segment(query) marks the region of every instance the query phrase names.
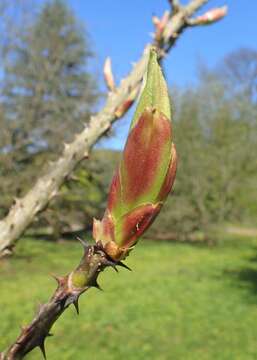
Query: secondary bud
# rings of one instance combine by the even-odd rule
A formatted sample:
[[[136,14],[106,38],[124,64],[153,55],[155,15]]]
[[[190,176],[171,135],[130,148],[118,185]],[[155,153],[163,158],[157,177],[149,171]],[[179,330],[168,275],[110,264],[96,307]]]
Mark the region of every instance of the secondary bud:
[[[115,89],[115,83],[113,74],[112,70],[111,61],[110,57],[107,57],[104,64],[103,71],[105,81],[107,86],[109,90],[114,91]]]
[[[163,32],[167,24],[170,17],[170,15],[169,11],[165,11],[161,19],[156,18],[158,17],[153,17],[152,20],[156,28],[155,39],[156,41],[160,41],[162,37]]]
[[[130,108],[133,104],[135,100],[138,93],[138,89],[136,87],[135,89],[131,91],[127,99],[119,106],[117,108],[114,113],[116,118],[119,118],[123,116]]]
[[[193,20],[194,24],[199,25],[207,25],[222,19],[227,13],[227,6],[223,6],[223,7],[211,9],[209,11]]]
[[[153,15],[155,16],[152,16],[152,21],[155,27],[157,27],[159,25],[160,21],[160,20],[157,16]]]

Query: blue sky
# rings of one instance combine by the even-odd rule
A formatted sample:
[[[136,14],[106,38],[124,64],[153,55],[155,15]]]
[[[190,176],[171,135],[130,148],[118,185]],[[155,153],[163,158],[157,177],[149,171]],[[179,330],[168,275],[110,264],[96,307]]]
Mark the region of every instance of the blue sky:
[[[115,76],[118,81],[130,71],[131,63],[139,59],[145,44],[151,40],[150,34],[153,30],[151,19],[152,14],[160,15],[169,7],[168,0],[104,0],[98,1],[66,0],[76,15],[86,26],[91,38],[92,47],[96,55],[93,68],[97,71],[100,85],[103,90],[102,67],[106,57],[111,56]],[[201,13],[213,7],[228,5],[229,9],[228,16],[223,20],[213,25],[206,27],[199,27],[186,30],[168,56],[164,64],[168,82],[170,86],[177,84],[183,86],[195,83],[197,65],[202,62],[212,67],[226,54],[240,47],[249,47],[256,48],[257,26],[257,0],[209,0],[208,4],[201,9]],[[104,142],[104,146],[118,148],[122,148],[124,143],[128,127],[130,113],[115,126],[116,136],[110,140]]]

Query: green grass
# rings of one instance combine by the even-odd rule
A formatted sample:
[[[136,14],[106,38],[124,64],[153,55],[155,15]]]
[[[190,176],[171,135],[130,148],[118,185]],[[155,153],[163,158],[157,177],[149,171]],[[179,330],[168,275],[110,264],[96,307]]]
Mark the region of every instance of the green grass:
[[[118,275],[110,269],[101,274],[99,281],[105,291],[103,292],[93,289],[84,295],[80,300],[81,315],[77,317],[74,308],[70,307],[58,321],[53,328],[54,337],[47,339],[46,347],[49,360],[82,360],[86,359],[95,360],[152,360],[240,360],[257,359],[257,239],[227,239],[214,248],[181,244],[145,242],[140,243],[128,259],[127,264],[134,269],[131,273],[122,268]],[[0,263],[0,349],[4,349],[19,334],[19,325],[25,325],[31,318],[38,303],[46,301],[54,289],[55,285],[49,274],[65,274],[76,265],[81,253],[80,245],[76,243],[57,244],[23,239],[17,248],[17,255],[13,258]],[[43,359],[37,348],[27,358],[32,360]]]

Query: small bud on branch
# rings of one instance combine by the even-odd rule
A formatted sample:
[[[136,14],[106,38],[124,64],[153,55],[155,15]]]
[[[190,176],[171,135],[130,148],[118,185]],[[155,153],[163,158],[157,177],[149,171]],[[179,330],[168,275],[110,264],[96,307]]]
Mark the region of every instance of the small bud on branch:
[[[157,27],[159,25],[160,21],[160,20],[157,16],[153,15],[152,17],[152,21],[155,27]]]
[[[155,16],[152,17],[153,24],[155,25],[156,31],[154,37],[157,42],[161,41],[162,35],[165,28],[168,22],[170,17],[170,13],[169,11],[165,11],[161,19]]]
[[[127,99],[115,110],[115,114],[116,118],[119,118],[123,116],[130,108],[133,104],[135,100],[138,93],[138,89],[136,87],[135,89],[131,91]]]
[[[228,6],[222,6],[224,7],[216,8],[212,9],[207,12],[204,14],[194,19],[189,20],[189,24],[192,25],[208,25],[220,20],[227,15],[228,8],[226,7]]]
[[[116,87],[115,84],[114,78],[112,70],[111,60],[110,57],[107,57],[104,64],[103,71],[104,77],[107,87],[110,91],[114,91]]]

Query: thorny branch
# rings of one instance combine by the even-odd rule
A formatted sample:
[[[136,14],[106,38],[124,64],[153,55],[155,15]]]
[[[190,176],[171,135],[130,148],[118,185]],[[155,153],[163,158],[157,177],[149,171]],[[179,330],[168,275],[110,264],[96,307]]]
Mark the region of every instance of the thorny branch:
[[[118,271],[116,267],[121,266],[130,270],[126,265],[119,261],[113,261],[104,251],[101,244],[90,246],[81,241],[84,248],[84,253],[80,263],[76,269],[66,276],[62,277],[55,277],[58,285],[53,295],[47,303],[40,306],[36,316],[29,325],[22,328],[21,333],[16,340],[5,353],[0,354],[0,360],[13,360],[22,359],[25,355],[36,347],[40,348],[44,357],[46,358],[45,347],[45,341],[47,337],[52,336],[50,329],[55,322],[68,307],[72,303],[79,315],[79,304],[78,302],[80,295],[92,287],[100,288],[97,280],[98,274],[107,267],[111,267]],[[81,277],[84,277],[82,282]]]
[[[113,122],[124,115],[130,105],[134,102],[146,69],[150,44],[147,44],[141,58],[126,79],[122,80],[119,87],[115,88],[113,82],[109,84],[110,92],[105,106],[98,114],[92,117],[90,122],[81,133],[77,135],[72,143],[65,145],[63,153],[59,160],[50,166],[48,173],[38,181],[29,193],[22,199],[17,200],[6,218],[0,222],[0,252],[4,253],[10,251],[14,243],[32,221],[35,215],[44,208],[47,204],[56,194],[59,188],[65,179],[79,162],[88,155],[91,148],[110,127]],[[45,351],[44,342],[47,337],[51,336],[50,331],[52,326],[70,304],[73,304],[78,312],[78,297],[91,287],[99,287],[97,280],[98,274],[107,267],[113,267],[117,272],[117,266],[127,267],[122,263],[113,261],[105,252],[99,243],[92,246],[84,245],[84,254],[78,267],[65,277],[56,278],[58,285],[53,295],[47,303],[41,306],[35,317],[29,325],[23,328],[20,335],[6,351],[0,355],[0,360],[15,360],[22,359],[25,355],[36,347],[40,347],[45,357]],[[190,26],[190,17],[208,0],[192,0],[187,6],[183,7],[176,1],[170,1],[173,11],[165,13],[161,19],[153,19],[156,29],[154,37],[154,43],[162,59],[175,43],[179,35],[186,27]]]

